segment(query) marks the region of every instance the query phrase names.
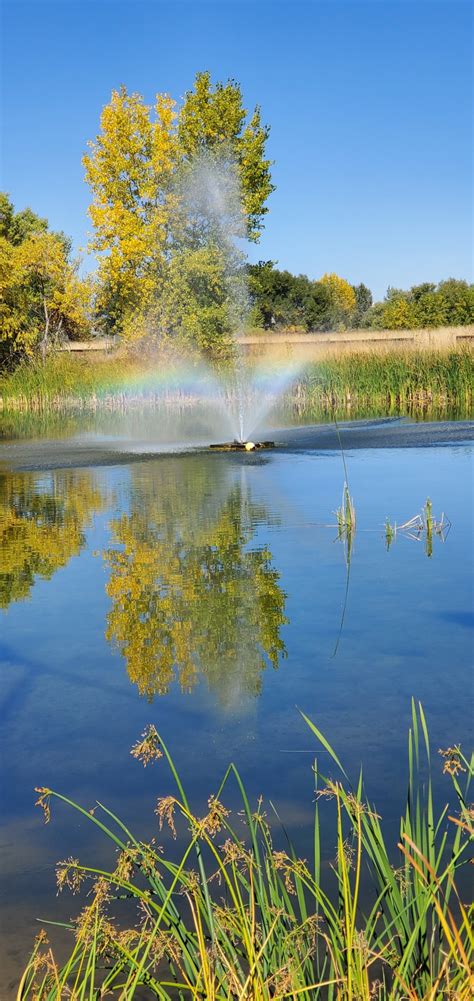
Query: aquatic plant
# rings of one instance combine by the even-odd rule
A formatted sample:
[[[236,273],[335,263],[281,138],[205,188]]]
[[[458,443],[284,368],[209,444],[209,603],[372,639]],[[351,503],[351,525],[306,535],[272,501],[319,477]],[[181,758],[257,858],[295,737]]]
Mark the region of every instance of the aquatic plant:
[[[58,890],[68,887],[74,894],[89,885],[87,900],[78,917],[64,926],[72,935],[68,959],[59,965],[42,929],[20,982],[16,1001],[57,1001],[61,998],[141,998],[261,1001],[299,997],[335,1001],[417,1001],[447,997],[467,1001],[472,989],[471,965],[474,946],[468,906],[459,885],[459,875],[466,862],[474,828],[468,793],[473,767],[458,745],[441,751],[444,772],[451,778],[455,802],[435,815],[431,778],[431,751],[424,711],[413,702],[408,744],[408,795],[395,848],[387,843],[380,817],[365,793],[362,775],[353,787],[333,747],[309,717],[302,715],[324,753],[324,776],[316,758],[314,766],[314,833],[311,861],[298,857],[288,838],[282,849],[275,824],[269,822],[261,798],[253,810],[237,768],[230,765],[203,818],[194,814],[166,743],[151,724],[131,751],[143,764],[167,761],[176,791],[159,799],[155,810],[160,827],[167,823],[181,850],[178,863],[168,859],[155,844],[141,841],[102,803],[90,811],[49,788],[40,788],[38,801],[49,821],[55,800],[67,804],[108,839],[118,852],[109,871],[71,857],[57,865]],[[323,812],[332,819],[337,849],[332,862],[322,844]],[[223,800],[230,781],[236,782],[243,813],[232,815]],[[132,922],[123,925],[133,903]]]
[[[290,411],[309,419],[331,416],[370,416],[387,413],[411,413],[436,417],[455,412],[456,416],[468,416],[472,409],[474,376],[473,351],[467,347],[445,351],[394,350],[383,346],[353,353],[341,348],[308,365],[293,391],[286,388],[285,403]],[[192,372],[188,369],[184,389],[173,375],[173,362],[121,352],[99,357],[80,357],[66,353],[50,356],[45,363],[31,362],[20,364],[13,372],[0,375],[0,404],[4,413],[53,410],[94,412],[100,408],[118,410],[143,402],[148,406],[159,405],[166,398],[184,403],[186,393],[193,392]],[[285,374],[295,363],[287,357],[278,362],[273,359],[269,366],[279,390],[285,390]]]
[[[346,559],[349,564],[350,560],[356,527],[356,516],[354,503],[349,491],[347,480],[345,480],[343,489],[342,502],[340,507],[336,509],[335,513],[337,521],[338,539],[343,541],[345,545]]]
[[[435,535],[444,543],[451,527],[451,522],[443,511],[439,520],[433,516],[432,503],[428,497],[421,512],[400,525],[390,523],[388,517],[385,523],[385,533],[386,545],[388,550],[399,533],[410,539],[417,541],[425,540],[425,553],[431,558],[433,551],[433,540]]]
[[[354,503],[350,495],[347,480],[344,484],[342,500],[341,506],[335,512],[337,520],[338,530],[340,536],[352,534],[355,530],[356,526],[356,517]]]
[[[325,409],[347,414],[374,412],[374,406],[381,413],[440,411],[455,403],[467,415],[472,409],[474,377],[474,353],[470,347],[457,348],[449,351],[431,350],[394,349],[383,345],[377,345],[365,350],[332,349],[330,353],[308,366],[305,376],[300,382],[296,404],[301,415],[309,415]]]

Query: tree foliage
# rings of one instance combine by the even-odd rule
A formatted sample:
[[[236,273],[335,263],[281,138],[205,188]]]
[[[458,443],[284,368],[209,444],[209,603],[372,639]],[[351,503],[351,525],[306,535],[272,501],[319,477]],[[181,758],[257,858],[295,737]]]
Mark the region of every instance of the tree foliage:
[[[2,192],[0,199],[0,364],[9,365],[39,350],[44,354],[50,345],[62,339],[88,336],[90,329],[90,304],[91,292],[90,281],[79,278],[77,262],[71,261],[69,240],[63,234],[49,231],[46,220],[36,216],[29,208],[16,214],[8,196]]]
[[[347,327],[351,325],[352,320],[356,307],[356,295],[353,287],[348,281],[334,273],[325,273],[320,280],[321,284],[326,287],[329,293],[331,306],[331,318],[333,326],[338,326]]]
[[[466,325],[474,322],[474,285],[469,285],[464,281],[449,279],[438,284],[428,282],[413,286],[408,291],[389,286],[384,301],[372,304],[372,292],[364,283],[351,287],[346,280],[335,274],[326,274],[318,281],[312,281],[305,275],[296,276],[287,271],[277,270],[271,260],[247,267],[249,289],[252,303],[251,321],[254,325],[269,329],[290,331],[294,329],[320,331],[368,327],[384,330]]]
[[[474,323],[474,286],[464,281],[451,278],[438,284],[428,283],[413,286],[407,291],[390,287],[383,302],[375,304],[366,314],[364,322],[367,326],[379,329],[405,329],[448,326],[460,326]]]
[[[168,95],[158,95],[152,109],[139,94],[129,94],[124,87],[114,92],[101,117],[101,131],[83,161],[93,196],[90,213],[94,226],[93,248],[99,256],[99,309],[105,323],[129,338],[152,332],[161,337],[177,336],[193,340],[196,324],[201,321],[201,346],[209,346],[228,333],[230,319],[223,323],[222,302],[231,300],[226,282],[231,237],[244,235],[255,242],[260,236],[268,196],[272,190],[269,160],[264,157],[268,131],[262,124],[258,107],[248,119],[239,85],[233,81],[213,86],[209,73],[199,73],[179,109]],[[175,280],[186,287],[184,308],[170,324],[169,304],[179,296]],[[191,300],[196,282],[207,287],[207,294]],[[221,258],[221,284],[215,284],[217,253]],[[198,280],[198,268],[202,267],[202,278]]]
[[[355,310],[352,319],[352,326],[357,327],[363,326],[365,316],[373,303],[372,291],[365,284],[360,283],[359,285],[353,287],[355,298]]]
[[[330,328],[340,321],[341,313],[340,303],[335,298],[327,281],[313,281],[304,274],[293,275],[288,271],[281,271],[274,267],[273,261],[262,261],[258,264],[250,264],[247,269],[248,273],[249,289],[253,305],[252,318],[254,326],[262,326],[267,329],[282,329],[325,330]]]

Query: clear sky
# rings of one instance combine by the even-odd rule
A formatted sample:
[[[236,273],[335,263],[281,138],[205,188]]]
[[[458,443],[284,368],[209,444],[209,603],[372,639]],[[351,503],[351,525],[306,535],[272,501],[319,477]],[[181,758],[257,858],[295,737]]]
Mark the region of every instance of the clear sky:
[[[270,153],[276,190],[271,197],[264,235],[252,259],[274,259],[282,267],[314,277],[333,270],[355,283],[365,281],[380,298],[389,285],[400,287],[451,276],[472,279],[471,95],[472,5],[466,2],[429,0],[298,2],[287,0],[221,0],[217,3],[198,0],[34,0],[3,0],[2,185],[19,209],[28,205],[73,237],[75,248],[84,247],[90,227],[87,212],[89,197],[80,160],[88,140],[96,135],[102,106],[121,83],[152,101],[156,92],[166,91],[178,99],[192,84],[196,71],[210,69],[213,79],[235,78],[241,83],[247,107],[261,104],[263,120],[271,125]]]

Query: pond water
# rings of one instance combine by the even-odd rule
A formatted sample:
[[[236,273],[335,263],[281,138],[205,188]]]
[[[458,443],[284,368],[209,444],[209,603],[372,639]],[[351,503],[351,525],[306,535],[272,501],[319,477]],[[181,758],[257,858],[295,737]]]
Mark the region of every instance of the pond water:
[[[55,895],[54,862],[71,855],[86,861],[110,861],[110,853],[87,824],[65,809],[55,809],[52,823],[46,826],[34,804],[34,786],[47,785],[90,807],[99,799],[120,814],[143,839],[156,833],[155,798],[172,790],[171,782],[161,763],[145,770],[129,755],[130,748],[148,723],[154,723],[169,743],[195,809],[202,812],[230,759],[238,764],[251,796],[271,799],[304,855],[313,813],[311,769],[316,746],[297,709],[303,709],[329,738],[353,777],[363,762],[369,794],[394,834],[406,792],[406,745],[411,695],[424,704],[434,749],[458,742],[469,747],[474,616],[472,610],[472,428],[466,423],[424,425],[401,421],[350,424],[340,430],[358,523],[351,550],[337,535],[335,510],[340,504],[345,472],[334,428],[305,428],[274,432],[278,448],[259,454],[212,453],[191,443],[181,454],[170,437],[167,451],[154,444],[153,428],[132,433],[84,434],[58,440],[5,441],[0,447],[0,653],[2,665],[1,732],[4,779],[1,841],[3,885],[0,907],[5,985],[12,984],[37,929],[36,918],[68,918],[82,902]],[[400,533],[387,550],[384,526],[386,518],[401,525],[420,511],[429,495],[436,518],[444,511],[452,527],[432,543]],[[449,793],[449,784],[435,755],[435,793],[440,800]],[[328,859],[335,854],[333,842],[323,847]]]

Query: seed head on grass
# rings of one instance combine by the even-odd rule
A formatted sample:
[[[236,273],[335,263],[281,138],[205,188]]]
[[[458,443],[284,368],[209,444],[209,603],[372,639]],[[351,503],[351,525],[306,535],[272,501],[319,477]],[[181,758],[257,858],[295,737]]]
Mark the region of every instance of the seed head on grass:
[[[40,794],[34,805],[43,809],[45,825],[51,820],[51,809],[50,802],[51,790],[45,787],[35,787],[35,792]]]
[[[130,750],[130,754],[142,763],[145,768],[150,762],[152,763],[162,757],[163,753],[161,749],[158,732],[153,724],[148,724],[142,735],[142,739],[137,741]]]
[[[453,777],[462,772],[466,772],[466,769],[463,765],[460,745],[454,745],[453,747],[449,747],[446,749],[439,749],[438,753],[444,758],[443,768],[443,772]]]
[[[212,838],[220,831],[227,816],[229,816],[229,811],[215,796],[211,796],[208,800],[209,811],[207,815],[199,822],[199,826],[203,833],[207,833]]]
[[[58,895],[66,886],[75,894],[79,892],[82,883],[86,877],[86,875],[80,866],[79,860],[70,856],[67,860],[57,863],[56,870],[56,881],[58,889]]]
[[[343,865],[348,869],[354,868],[356,851],[354,845],[347,839],[345,839],[337,852],[336,861],[338,867]]]
[[[173,838],[176,839],[177,835],[174,819],[174,813],[177,802],[173,796],[159,798],[154,812],[159,817],[159,829],[162,830],[165,819],[172,833]]]
[[[220,850],[223,856],[223,861],[224,865],[231,864],[235,864],[248,860],[248,854],[242,846],[236,841],[231,838],[227,838],[225,842],[220,846]]]
[[[117,865],[112,875],[117,879],[118,883],[129,882],[133,875],[134,869],[134,859],[129,851],[122,851],[118,853]]]

